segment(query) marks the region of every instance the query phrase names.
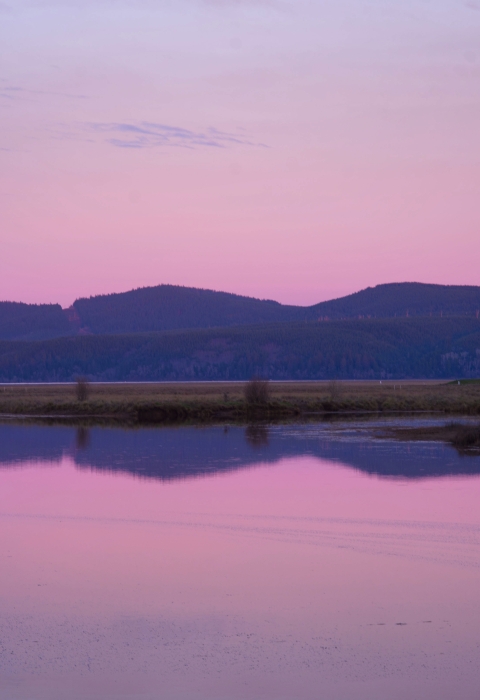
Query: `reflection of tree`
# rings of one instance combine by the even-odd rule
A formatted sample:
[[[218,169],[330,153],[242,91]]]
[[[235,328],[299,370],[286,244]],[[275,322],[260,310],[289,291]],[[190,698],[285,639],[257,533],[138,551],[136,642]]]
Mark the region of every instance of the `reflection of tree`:
[[[269,437],[268,426],[256,424],[247,426],[245,433],[245,438],[248,444],[255,448],[266,446],[269,444]]]
[[[86,449],[89,445],[90,441],[90,431],[85,427],[78,427],[76,433],[76,446],[77,450],[82,450]]]

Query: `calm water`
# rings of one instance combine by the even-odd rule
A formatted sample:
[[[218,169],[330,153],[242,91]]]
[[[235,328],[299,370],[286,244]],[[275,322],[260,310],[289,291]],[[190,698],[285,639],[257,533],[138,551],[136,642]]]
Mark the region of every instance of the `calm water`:
[[[450,447],[429,443],[400,443],[371,440],[359,426],[229,427],[122,430],[0,424],[0,699],[5,700],[167,699],[176,700],[478,700],[480,678],[480,457],[461,457]]]

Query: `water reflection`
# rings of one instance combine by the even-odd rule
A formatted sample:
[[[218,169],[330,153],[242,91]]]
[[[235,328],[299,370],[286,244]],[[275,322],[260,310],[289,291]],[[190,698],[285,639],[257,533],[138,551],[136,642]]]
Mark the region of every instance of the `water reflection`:
[[[449,446],[438,443],[405,443],[368,439],[363,428],[357,425],[336,426],[320,425],[288,426],[271,426],[259,425],[198,428],[194,427],[122,429],[26,425],[3,423],[0,427],[0,466],[13,466],[28,462],[56,462],[68,455],[79,468],[113,472],[126,472],[139,476],[162,480],[170,480],[238,470],[261,462],[273,464],[285,458],[312,456],[344,465],[366,473],[388,478],[416,479],[430,477],[480,474],[480,457],[464,456]]]
[[[253,424],[248,426],[245,431],[245,437],[247,442],[254,448],[265,447],[269,445],[269,431],[267,426],[261,424],[257,425]]]
[[[478,650],[480,646],[480,512],[479,457],[463,458],[445,445],[368,441],[359,426],[266,426],[123,430],[110,428],[81,429],[2,424],[0,434],[0,700],[247,700],[406,700],[477,700],[480,681]]]
[[[87,428],[82,426],[77,428],[76,433],[76,446],[77,450],[84,450],[89,446],[90,442],[90,430]]]

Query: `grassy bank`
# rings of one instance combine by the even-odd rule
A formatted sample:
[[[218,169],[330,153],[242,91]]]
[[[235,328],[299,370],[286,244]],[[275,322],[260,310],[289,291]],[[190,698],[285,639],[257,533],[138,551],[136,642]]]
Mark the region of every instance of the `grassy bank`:
[[[266,403],[256,405],[248,404],[244,396],[244,384],[240,383],[90,384],[87,398],[82,401],[76,400],[76,385],[0,385],[0,414],[36,416],[95,417],[112,417],[140,423],[158,423],[189,420],[204,421],[263,419],[355,412],[391,413],[396,412],[437,412],[462,415],[480,415],[480,383],[407,382],[344,382],[270,382],[269,397]]]

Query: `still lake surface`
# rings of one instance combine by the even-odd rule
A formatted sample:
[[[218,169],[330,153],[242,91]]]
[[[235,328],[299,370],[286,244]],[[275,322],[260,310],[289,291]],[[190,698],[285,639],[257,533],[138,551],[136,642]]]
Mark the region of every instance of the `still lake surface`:
[[[272,426],[135,429],[42,426],[0,423],[0,700],[296,700],[478,700],[480,684],[480,456],[462,456],[445,444],[384,441],[372,438],[360,423]]]

